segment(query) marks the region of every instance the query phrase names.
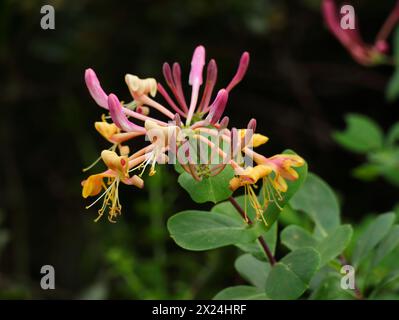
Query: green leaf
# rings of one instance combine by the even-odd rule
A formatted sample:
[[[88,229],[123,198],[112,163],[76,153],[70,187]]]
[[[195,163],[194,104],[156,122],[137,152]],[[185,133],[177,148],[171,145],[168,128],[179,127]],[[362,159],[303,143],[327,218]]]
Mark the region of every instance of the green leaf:
[[[394,101],[398,98],[399,94],[399,73],[398,69],[396,69],[391,77],[388,82],[386,89],[386,98],[389,102],[393,102]]]
[[[298,226],[291,225],[285,228],[281,234],[281,240],[283,244],[291,250],[295,250],[308,247],[316,249],[319,253],[321,258],[320,267],[321,267],[336,257],[343,252],[349,243],[353,233],[351,225],[344,225],[340,226],[333,232],[319,242],[306,230]]]
[[[390,284],[398,280],[399,280],[399,270],[394,270],[385,277],[383,279],[373,291],[370,295],[370,299],[375,299],[379,292]]]
[[[312,219],[323,236],[325,236],[334,231],[340,225],[340,211],[338,202],[334,193],[326,183],[314,174],[310,173],[307,178],[302,187],[292,199],[291,198],[290,205],[296,210],[300,210],[308,214],[311,219]]]
[[[399,122],[397,122],[391,127],[387,135],[386,142],[387,145],[391,147],[395,145],[395,144],[399,139]]]
[[[264,290],[268,274],[270,271],[270,264],[259,260],[254,257],[250,254],[244,254],[239,257],[235,262],[235,267],[238,273],[251,284],[263,290]]]
[[[295,299],[301,296],[308,287],[310,280],[317,270],[320,262],[320,256],[313,248],[304,248],[303,249],[299,249],[292,252],[286,256],[272,268],[266,281],[266,295],[272,299],[281,299],[286,300],[291,299]]]
[[[214,300],[266,300],[268,299],[264,291],[258,288],[250,286],[235,286],[233,287],[229,287],[224,289],[217,294],[213,299]]]
[[[288,248],[293,251],[294,250],[307,247],[316,247],[317,243],[316,239],[306,230],[296,225],[292,225],[287,227],[282,231],[281,236],[281,242]]]
[[[376,252],[373,261],[373,266],[374,266],[378,265],[380,261],[381,262],[383,258],[391,252],[397,247],[399,246],[399,225],[394,225],[388,233],[382,240],[379,244],[376,249]]]
[[[375,219],[363,233],[359,238],[354,249],[352,260],[353,266],[357,267],[362,260],[368,256],[368,255],[375,247],[387,234],[391,228],[394,222],[395,218],[395,214],[391,212],[379,216]]]
[[[287,181],[288,189],[286,193],[281,193],[282,197],[282,201],[278,200],[278,204],[274,201],[270,202],[264,212],[264,216],[269,228],[271,227],[278,217],[281,212],[281,208],[283,208],[287,205],[289,201],[297,192],[301,187],[307,176],[308,168],[306,161],[303,166],[298,168],[294,168],[297,172],[299,176],[298,180],[292,181]],[[282,153],[287,154],[297,154],[291,150],[287,150]],[[259,203],[263,204],[262,198]],[[278,198],[276,195],[276,199]]]
[[[255,227],[249,227],[242,221],[238,221],[230,217],[205,211],[196,211],[183,211],[173,216],[168,220],[167,227],[171,236],[179,246],[185,249],[197,251],[207,250],[234,244],[250,242],[256,239],[259,235],[259,230]]]
[[[363,115],[357,114],[347,114],[346,117],[347,127],[345,131],[341,132],[335,132],[332,137],[341,145],[351,151],[361,153],[365,153],[381,148],[383,145],[383,134],[381,128],[371,119]]]
[[[311,227],[313,223],[308,217],[308,216],[301,212],[295,210],[288,204],[282,210],[278,220],[279,221],[281,225],[286,226],[293,225],[297,225],[306,229]]]
[[[181,186],[188,192],[193,200],[198,203],[202,203],[210,201],[216,203],[220,201],[224,200],[231,196],[232,192],[229,188],[229,181],[234,177],[234,171],[229,164],[222,172],[215,176],[211,177],[205,177],[200,181],[196,181],[191,175],[186,172],[184,172],[179,176],[178,181]]]
[[[376,179],[381,173],[381,166],[376,164],[370,163],[366,163],[359,166],[352,171],[353,176],[359,179],[366,181],[371,181]]]
[[[399,169],[398,171],[399,163],[399,148],[393,148],[389,149],[385,149],[378,151],[372,153],[368,155],[369,161],[375,163],[380,166],[380,171],[384,178],[394,185],[399,186]]]
[[[324,265],[335,258],[345,250],[349,243],[352,237],[353,231],[351,225],[341,225],[332,233],[325,238],[318,244],[316,248],[320,255],[321,259],[320,266]]]

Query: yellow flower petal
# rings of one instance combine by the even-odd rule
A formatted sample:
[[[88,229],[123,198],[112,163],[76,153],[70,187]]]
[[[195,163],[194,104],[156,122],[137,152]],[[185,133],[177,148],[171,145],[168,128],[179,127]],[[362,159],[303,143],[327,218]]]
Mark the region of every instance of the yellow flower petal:
[[[103,178],[104,177],[100,174],[96,174],[88,177],[88,179],[84,180],[82,183],[83,188],[82,189],[82,194],[83,198],[86,198],[90,196],[94,196],[100,193],[102,188]]]
[[[266,143],[269,139],[268,137],[261,134],[259,134],[255,133],[254,135],[253,133],[251,144],[252,142],[252,147],[257,147]],[[240,129],[239,132],[240,137],[243,138],[245,137],[246,131],[248,129]]]
[[[111,140],[112,136],[120,132],[120,130],[114,123],[110,123],[103,121],[99,122],[95,122],[95,129],[107,140],[112,142]]]
[[[113,151],[107,150],[103,150],[101,154],[101,157],[104,162],[108,168],[118,173],[123,176],[127,176],[128,164],[128,158],[125,156],[119,156]]]

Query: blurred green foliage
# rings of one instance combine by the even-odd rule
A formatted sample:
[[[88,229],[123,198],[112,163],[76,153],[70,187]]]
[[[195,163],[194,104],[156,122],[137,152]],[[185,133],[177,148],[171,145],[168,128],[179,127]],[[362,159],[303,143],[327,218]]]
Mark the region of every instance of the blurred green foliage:
[[[377,177],[381,176],[394,185],[399,187],[399,122],[396,122],[389,130],[385,137],[382,130],[376,122],[364,115],[356,114],[351,114],[346,116],[347,126],[345,131],[335,133],[334,138],[338,143],[350,151],[362,154],[366,156],[367,162],[361,165],[353,170],[353,175],[358,178],[367,181],[375,180]]]

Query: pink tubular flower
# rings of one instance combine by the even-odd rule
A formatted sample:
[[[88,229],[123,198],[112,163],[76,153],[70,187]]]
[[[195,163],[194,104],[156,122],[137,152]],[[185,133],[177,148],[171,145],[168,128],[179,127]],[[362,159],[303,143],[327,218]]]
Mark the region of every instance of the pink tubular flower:
[[[85,79],[86,85],[92,97],[96,102],[98,105],[106,109],[108,109],[108,99],[107,95],[103,90],[97,77],[94,71],[90,68],[86,70],[85,75]]]
[[[355,29],[343,29],[341,26],[341,18],[335,0],[322,0],[322,13],[327,26],[330,31],[341,43],[358,63],[368,66],[379,64],[384,62],[388,59],[385,55],[388,50],[388,45],[386,40],[393,27],[399,21],[399,5],[397,4],[395,8],[378,34],[375,43],[372,45],[366,44],[361,37],[357,25]]]

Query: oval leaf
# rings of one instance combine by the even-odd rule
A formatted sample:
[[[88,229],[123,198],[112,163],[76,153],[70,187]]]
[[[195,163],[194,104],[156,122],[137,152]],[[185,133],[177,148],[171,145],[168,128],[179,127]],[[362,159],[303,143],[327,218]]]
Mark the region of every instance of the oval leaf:
[[[272,299],[282,299],[286,300],[291,299],[295,299],[301,296],[308,287],[311,279],[317,270],[320,262],[320,257],[316,250],[309,248],[304,248],[293,251],[286,256],[272,268],[266,281],[266,295]]]
[[[296,225],[292,225],[287,227],[282,231],[281,236],[281,241],[285,246],[291,250],[294,250],[307,247],[316,247],[317,243],[316,239],[314,239],[312,235],[306,230]]]
[[[171,236],[179,246],[185,249],[197,251],[207,250],[234,244],[249,242],[255,240],[258,236],[258,232],[256,228],[249,227],[243,222],[238,221],[230,217],[205,211],[184,211],[173,216],[168,220],[167,227]]]
[[[263,290],[264,290],[268,273],[270,272],[270,264],[259,260],[254,257],[250,254],[244,254],[239,257],[235,262],[235,267],[238,273],[251,284]]]
[[[313,220],[321,234],[325,236],[334,231],[340,225],[340,212],[338,202],[334,193],[328,185],[321,179],[314,174],[309,174],[301,189],[295,195],[290,202],[290,205],[296,210],[300,210],[308,214],[311,219]]]

